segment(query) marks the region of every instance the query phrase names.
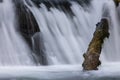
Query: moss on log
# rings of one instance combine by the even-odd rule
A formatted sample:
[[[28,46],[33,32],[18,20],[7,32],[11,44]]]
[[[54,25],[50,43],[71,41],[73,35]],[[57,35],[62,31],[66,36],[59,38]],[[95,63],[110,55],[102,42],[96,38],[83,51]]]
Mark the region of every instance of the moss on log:
[[[83,70],[96,70],[99,68],[97,68],[101,63],[99,59],[101,53],[102,47],[103,42],[104,44],[104,40],[107,36],[108,39],[109,35],[109,30],[108,32],[109,28],[108,21],[107,19],[101,19],[101,23],[100,21],[96,26],[96,31],[94,33],[93,38],[89,45],[87,52],[83,55],[85,60],[84,61],[82,67],[83,65]]]

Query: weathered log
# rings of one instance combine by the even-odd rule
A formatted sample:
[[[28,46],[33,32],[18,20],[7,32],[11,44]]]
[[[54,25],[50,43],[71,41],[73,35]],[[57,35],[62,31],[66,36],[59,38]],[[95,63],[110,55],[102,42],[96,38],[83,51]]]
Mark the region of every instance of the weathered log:
[[[101,23],[100,21],[96,26],[96,31],[94,33],[93,38],[89,45],[87,52],[83,55],[84,59],[85,59],[82,66],[83,66],[83,70],[96,70],[99,68],[97,68],[101,63],[99,59],[101,53],[102,47],[103,42],[104,44],[104,40],[107,36],[108,39],[109,35],[109,29],[108,20],[106,19],[101,19]]]

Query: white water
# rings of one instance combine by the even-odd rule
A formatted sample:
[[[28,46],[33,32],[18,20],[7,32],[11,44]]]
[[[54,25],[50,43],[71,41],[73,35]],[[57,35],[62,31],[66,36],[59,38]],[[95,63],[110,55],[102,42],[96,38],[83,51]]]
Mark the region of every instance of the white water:
[[[102,46],[104,47],[102,52],[101,59],[103,63],[107,61],[107,62],[120,61],[119,55],[120,49],[120,45],[119,40],[120,36],[119,31],[118,15],[116,11],[116,8],[113,1],[111,0],[93,0],[90,6],[85,8],[74,2],[71,2],[72,4],[71,8],[73,12],[76,15],[72,18],[70,17],[62,11],[58,10],[57,8],[51,7],[49,12],[44,4],[40,4],[41,9],[40,7],[39,9],[36,7],[31,3],[33,6],[34,7],[30,7],[30,6],[26,4],[30,10],[31,10],[35,17],[38,23],[41,30],[42,34],[44,38],[44,43],[46,50],[46,52],[48,56],[48,60],[50,64],[81,64],[83,61],[83,53],[86,52],[88,45],[89,44],[96,27],[96,25],[103,17],[108,18],[110,24],[110,31],[109,29],[110,34],[110,38],[105,40],[105,44]]]
[[[41,8],[39,9],[34,6],[30,7],[26,4],[29,7],[36,18],[36,19],[39,24],[41,30],[44,37],[44,43],[45,45],[48,58],[50,64],[68,64],[66,63],[74,64],[80,64],[78,65],[61,65],[49,66],[43,67],[45,66],[35,67],[8,67],[10,66],[4,67],[0,67],[0,80],[119,80],[120,69],[119,56],[120,56],[119,51],[120,46],[119,45],[119,28],[118,17],[114,4],[111,0],[94,0],[91,4],[91,6],[87,7],[88,9],[89,10],[85,9],[76,3],[72,3],[72,4],[71,8],[75,15],[72,20],[68,15],[67,15],[63,12],[55,8],[51,8],[49,12],[44,5],[45,4],[41,4]],[[1,31],[0,38],[0,65],[32,65],[33,63],[30,57],[29,56],[29,52],[20,37],[15,30],[16,26],[15,25],[15,19],[13,4],[12,6],[11,0],[4,0],[4,3],[0,3],[0,33]],[[100,21],[101,17],[108,17],[110,25],[110,34],[111,34],[109,39],[106,39],[104,47],[101,58],[103,63],[107,61],[111,62],[108,64],[102,64],[99,69],[98,71],[86,72],[81,71],[82,69],[81,64],[83,60],[82,54],[87,51],[86,50],[88,45],[91,39],[96,26],[95,24]],[[102,14],[107,12],[106,11],[110,14],[104,15]],[[118,61],[118,63],[116,62],[114,61]]]
[[[110,1],[104,5],[106,5],[106,7],[108,7],[109,16],[110,28],[110,32],[109,30],[110,34],[110,37],[106,43],[105,44],[104,53],[105,59],[109,60],[107,61],[112,61],[112,62],[116,61],[120,61],[120,57],[119,59],[120,53],[119,54],[120,50],[120,41],[119,43],[120,35],[119,31],[120,27],[119,29],[120,24],[119,21],[120,21],[118,17],[119,17],[118,14],[118,12],[116,11],[118,11],[113,2],[111,1]]]
[[[58,9],[53,7],[50,8],[49,12],[44,4],[40,4],[41,8],[37,8],[32,2],[30,3],[34,6],[32,7],[31,7],[25,3],[30,10],[31,10],[35,17],[38,23],[41,30],[41,34],[43,35],[45,47],[49,64],[57,64],[55,65],[62,64],[81,64],[83,61],[83,53],[86,52],[88,45],[89,44],[96,27],[96,24],[100,21],[102,17],[108,18],[110,27],[110,38],[106,39],[104,47],[102,52],[101,59],[103,63],[107,61],[111,62],[120,60],[119,57],[120,56],[119,51],[120,46],[119,39],[119,21],[117,11],[115,6],[112,0],[107,0],[101,1],[93,0],[90,6],[83,7],[79,5],[79,4],[75,2],[71,2],[72,4],[71,8],[73,13],[76,15],[72,17],[69,15]],[[1,9],[0,18],[0,29],[1,27],[0,42],[1,46],[0,47],[0,52],[3,54],[0,54],[0,65],[33,65],[33,61],[31,55],[31,53],[27,45],[25,45],[24,41],[23,41],[21,36],[18,34],[16,30],[17,26],[15,18],[14,7],[13,3],[9,0],[6,0],[2,3],[0,3],[0,11]]]
[[[13,66],[18,65],[16,66],[23,65],[33,65],[33,63],[32,59],[30,55],[31,54],[27,45],[25,45],[24,41],[23,41],[21,36],[20,36],[16,30],[17,26],[15,18],[14,4],[13,6],[12,0],[3,0],[2,4],[1,2],[0,5],[0,66],[15,65]]]
[[[111,63],[109,64],[105,64],[100,67],[100,70],[96,71],[88,71],[86,72],[82,71],[82,69],[81,65],[71,65],[73,66],[67,65],[51,66],[46,66],[42,67],[44,66],[36,67],[0,67],[0,80],[120,80],[120,70],[118,65],[120,65],[120,63]]]

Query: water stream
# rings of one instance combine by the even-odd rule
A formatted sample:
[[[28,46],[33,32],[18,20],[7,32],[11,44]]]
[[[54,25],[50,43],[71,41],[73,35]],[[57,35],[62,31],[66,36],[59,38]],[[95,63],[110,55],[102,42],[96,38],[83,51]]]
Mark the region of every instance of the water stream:
[[[25,65],[34,65],[34,63],[30,55],[29,56],[30,52],[28,46],[26,45],[22,39],[22,38],[16,29],[17,29],[17,26],[15,18],[15,13],[14,6],[11,0],[5,0],[1,3],[0,4],[0,54],[1,52],[0,57],[0,66],[5,66],[12,65],[10,66],[14,65],[18,66]]]
[[[91,39],[92,39],[94,31],[95,31],[96,24],[102,19],[100,18],[108,18],[110,27],[109,33],[110,31],[110,38],[106,40],[104,45],[102,46],[104,47],[102,53],[101,60],[103,60],[103,62],[108,62],[119,61],[120,59],[119,60],[120,53],[119,55],[120,50],[119,37],[120,39],[119,32],[119,24],[118,13],[115,6],[114,2],[111,0],[104,0],[96,1],[98,0],[93,0],[90,6],[86,6],[84,7],[80,5],[76,2],[73,1],[69,2],[73,5],[71,5],[71,9],[74,14],[74,16],[72,17],[68,14],[65,13],[65,12],[58,9],[54,7],[52,7],[48,10],[46,6],[44,4],[40,4],[40,8],[37,8],[32,2],[30,3],[34,6],[30,7],[30,6],[26,4],[30,10],[31,10],[35,17],[38,23],[42,33],[41,34],[43,35],[44,39],[44,43],[46,50],[46,51],[48,58],[49,64],[81,64],[83,61],[83,53],[87,51],[86,50]]]
[[[18,26],[15,13],[15,8],[14,3],[10,0],[3,0],[3,2],[0,2],[0,67],[0,80],[102,80],[100,79],[107,80],[118,80],[120,79],[119,75],[120,71],[119,66],[120,68],[120,53],[119,55],[120,49],[120,45],[119,41],[120,37],[119,19],[119,15],[116,9],[114,2],[111,0],[92,0],[90,4],[90,5],[85,4],[81,5],[78,2],[71,0],[68,2],[71,4],[70,8],[72,12],[72,14],[67,13],[67,11],[63,10],[61,6],[58,7],[52,6],[48,8],[44,3],[40,3],[39,6],[41,7],[36,6],[31,0],[23,0],[23,2],[27,8],[31,11],[35,18],[39,26],[40,30],[40,32],[36,33],[42,35],[45,48],[44,52],[45,52],[48,63],[48,65],[46,66],[35,66],[35,63],[33,59],[31,51],[29,47],[25,42],[23,38],[17,30]],[[82,69],[81,65],[83,61],[83,55],[86,51],[91,40],[96,27],[96,25],[101,19],[102,18],[107,18],[109,22],[110,34],[110,38],[105,40],[105,44],[103,46],[103,51],[102,49],[101,57],[102,65],[100,66],[98,71],[94,71],[86,72],[82,71]],[[13,66],[15,67],[10,67]]]

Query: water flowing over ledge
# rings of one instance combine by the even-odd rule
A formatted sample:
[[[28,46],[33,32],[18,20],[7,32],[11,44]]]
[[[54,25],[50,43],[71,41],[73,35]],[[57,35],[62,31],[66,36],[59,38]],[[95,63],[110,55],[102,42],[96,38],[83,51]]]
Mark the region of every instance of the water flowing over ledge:
[[[19,1],[15,0],[13,0],[16,3],[12,3],[12,0],[8,0],[7,0],[0,3],[1,5],[0,9],[4,11],[4,13],[1,13],[0,20],[2,21],[0,24],[2,27],[4,32],[1,34],[5,34],[5,36],[1,35],[0,37],[6,38],[1,42],[3,45],[0,50],[2,51],[7,55],[0,55],[4,57],[8,57],[6,59],[2,59],[2,57],[1,57],[3,64],[7,65],[6,62],[8,62],[7,60],[12,63],[14,65],[18,64],[22,64],[26,65],[24,62],[28,60],[31,62],[28,64],[33,64],[34,62],[33,58],[32,58],[34,55],[38,57],[36,60],[42,64],[42,60],[48,62],[48,65],[55,65],[62,64],[60,65],[69,64],[82,64],[83,60],[83,54],[86,50],[90,41],[92,38],[96,25],[103,17],[107,17],[109,21],[110,27],[110,35],[111,33],[109,40],[106,40],[106,42],[103,48],[101,59],[105,62],[108,61],[119,61],[119,51],[120,46],[119,43],[119,21],[118,16],[114,2],[110,0],[99,1],[95,0],[92,1],[89,7],[88,6],[84,7],[77,3],[77,2],[72,1],[68,2],[72,4],[69,6],[74,15],[72,15],[68,14],[61,9],[61,10],[53,6],[48,9],[47,10],[47,6],[43,3],[39,4],[41,6],[39,7],[35,6],[33,2],[32,1],[24,0]],[[29,39],[27,42],[31,41],[30,42],[31,48],[29,49],[25,42],[22,38],[18,31],[20,31],[15,29],[19,27],[23,29],[21,30],[27,30],[26,35]],[[6,50],[2,49],[3,47],[7,47]],[[21,31],[23,35],[26,32],[22,31]],[[8,12],[14,14],[9,15]],[[16,6],[18,10],[15,11]],[[31,30],[33,30],[32,35],[31,34]],[[9,19],[6,19],[8,15]],[[10,26],[10,28],[8,24],[12,24]],[[38,31],[34,32],[34,29]],[[16,44],[16,47],[12,46]],[[16,18],[18,20],[15,20],[15,16]],[[44,45],[44,49],[42,48]],[[22,53],[24,53],[24,57],[23,55]],[[7,42],[8,44],[4,43]],[[4,18],[3,20],[1,19]],[[30,34],[31,36],[28,35]],[[11,62],[14,61],[13,63]]]
[[[43,36],[44,43],[46,51],[45,49],[49,63],[50,64],[74,64],[81,64],[83,61],[83,54],[86,50],[91,39],[92,39],[93,33],[95,29],[96,25],[103,17],[108,18],[109,23],[110,27],[110,36],[109,40],[106,40],[104,45],[103,46],[102,54],[101,58],[103,62],[118,61],[120,60],[119,57],[120,56],[119,51],[120,46],[119,41],[120,36],[119,35],[119,21],[117,12],[116,7],[113,1],[111,0],[107,0],[101,1],[93,0],[92,2],[91,0],[91,5],[88,7],[84,7],[73,1],[69,2],[71,3],[70,9],[71,7],[71,10],[74,14],[74,16],[72,17],[68,14],[63,11],[58,9],[55,7],[50,7],[50,9],[47,9],[47,6],[43,3],[38,6],[40,6],[39,8],[34,5],[30,0],[29,3],[31,6],[26,3],[28,2],[24,2],[26,5],[28,7],[35,17],[40,29],[41,29],[41,33]]]
[[[46,49],[42,51],[45,52],[46,56],[41,55],[39,56],[46,57],[49,65],[45,66],[40,65],[38,66],[34,66],[35,64],[31,54],[31,50],[30,50],[28,45],[24,41],[19,33],[16,29],[17,27],[17,23],[14,6],[12,2],[12,0],[4,0],[0,5],[0,11],[1,9],[0,18],[1,33],[0,36],[0,44],[3,46],[0,46],[0,52],[2,52],[3,50],[4,55],[0,54],[0,65],[5,67],[0,67],[0,79],[10,80],[81,80],[79,79],[86,80],[94,80],[92,79],[99,80],[103,79],[107,80],[112,79],[120,79],[120,68],[119,70],[120,64],[120,53],[119,55],[120,50],[120,46],[119,39],[120,41],[119,25],[119,21],[117,11],[114,2],[111,0],[93,0],[90,5],[88,8],[88,6],[84,7],[77,3],[78,2],[70,1],[71,5],[69,9],[71,9],[71,11],[74,15],[69,14],[65,12],[66,10],[61,9],[63,6],[59,9],[54,6],[50,6],[49,10],[46,5],[43,3],[39,4],[40,7],[36,6],[33,2],[29,1],[23,0],[25,11],[32,15],[35,19],[36,20],[38,25],[39,25],[40,30],[41,31],[36,34],[40,37],[41,34],[43,37],[43,43]],[[102,64],[99,71],[94,71],[86,72],[82,71],[82,69],[81,65],[83,61],[83,53],[85,52],[94,32],[96,25],[100,20],[100,19],[104,17],[109,19],[110,29],[110,39],[106,41],[106,43],[103,47],[103,49],[101,59],[103,63]],[[29,37],[33,39],[34,35]],[[34,46],[31,47],[35,47],[35,44]],[[38,40],[41,41],[41,39]],[[110,62],[108,63],[105,62]],[[32,66],[30,67],[27,66]]]
[[[14,4],[13,4],[12,0],[2,0],[4,1],[0,3],[0,66],[15,65],[34,65],[34,62],[31,56],[30,54],[29,56],[30,51],[28,47],[25,43],[21,36],[17,30],[18,26],[17,28],[17,20],[14,19],[16,19],[15,14]]]

